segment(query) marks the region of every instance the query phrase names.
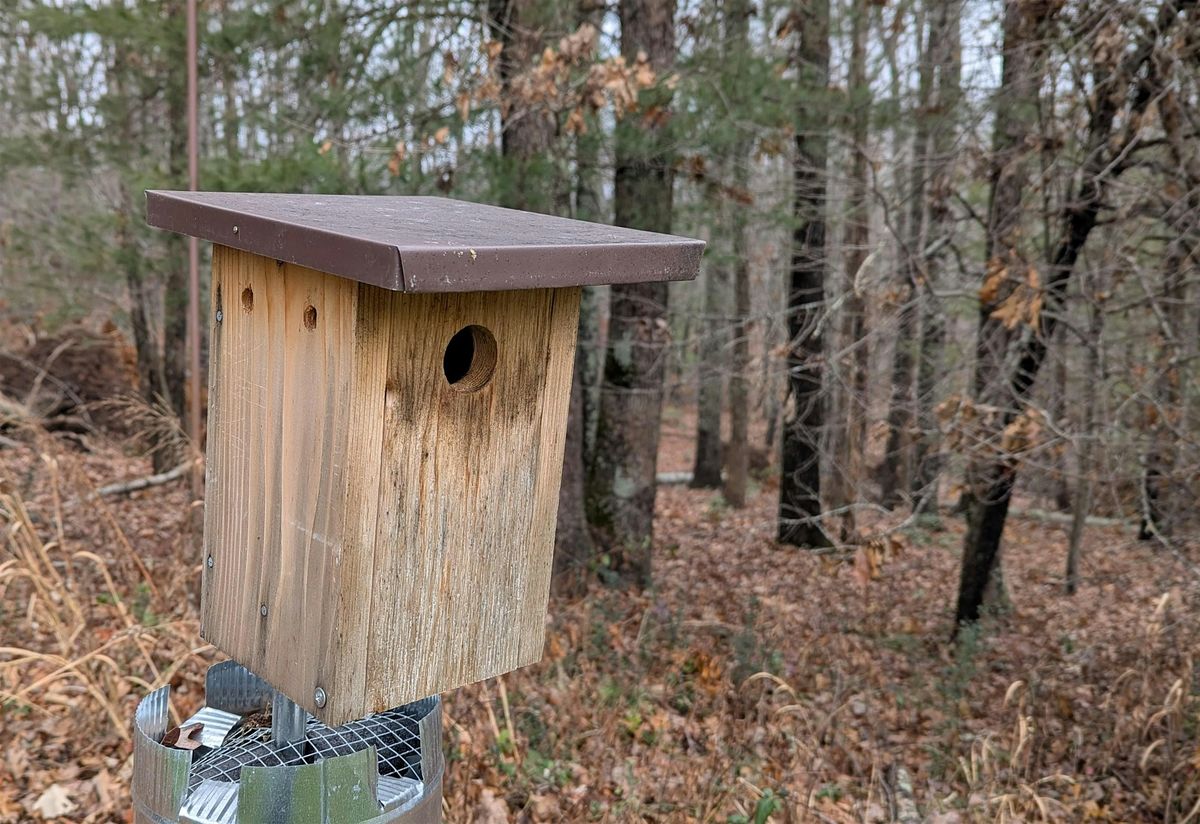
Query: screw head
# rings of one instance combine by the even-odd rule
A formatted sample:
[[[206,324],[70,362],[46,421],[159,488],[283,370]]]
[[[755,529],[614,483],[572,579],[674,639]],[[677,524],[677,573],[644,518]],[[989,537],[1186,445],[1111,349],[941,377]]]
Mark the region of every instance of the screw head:
[[[207,568],[212,569],[214,566],[214,560],[212,556],[208,554],[207,558],[206,563]]]
[[[327,702],[327,695],[324,689],[320,687],[316,687],[314,694],[314,702],[318,708],[324,708]]]
[[[262,617],[266,617],[268,614],[268,608],[265,603],[260,605],[260,609],[259,612]]]
[[[223,310],[218,309],[215,314],[215,318],[217,323],[221,323],[223,320]]]
[[[239,234],[239,226],[235,225],[234,225],[232,230],[235,235]]]

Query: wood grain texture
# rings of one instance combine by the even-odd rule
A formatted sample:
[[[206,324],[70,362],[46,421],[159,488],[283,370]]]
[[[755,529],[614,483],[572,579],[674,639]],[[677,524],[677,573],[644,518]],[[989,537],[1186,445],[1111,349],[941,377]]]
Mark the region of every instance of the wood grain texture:
[[[205,543],[214,567],[204,569],[202,635],[328,723],[337,723],[514,669],[541,657],[579,296],[578,288],[463,294],[402,294],[222,247],[215,247]],[[468,325],[482,325],[496,340],[495,372],[483,388],[467,393],[450,386],[443,373],[443,357],[452,335]],[[325,708],[316,707],[312,696],[319,685],[329,697]]]

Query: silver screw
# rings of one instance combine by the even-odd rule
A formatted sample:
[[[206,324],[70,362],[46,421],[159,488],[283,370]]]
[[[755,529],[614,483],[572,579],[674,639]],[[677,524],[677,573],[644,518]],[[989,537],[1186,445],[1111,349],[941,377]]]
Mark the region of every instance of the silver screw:
[[[217,323],[221,323],[223,320],[223,311],[219,309],[216,311],[215,318]]]
[[[327,702],[327,695],[324,689],[320,687],[316,687],[314,694],[314,702],[318,708],[324,708]]]
[[[209,569],[212,569],[214,566],[214,559],[210,554],[207,558],[206,564]]]
[[[265,618],[268,614],[268,608],[265,603],[260,605],[260,615]]]
[[[239,233],[239,227],[235,224],[233,227],[233,234],[235,234],[235,235]]]

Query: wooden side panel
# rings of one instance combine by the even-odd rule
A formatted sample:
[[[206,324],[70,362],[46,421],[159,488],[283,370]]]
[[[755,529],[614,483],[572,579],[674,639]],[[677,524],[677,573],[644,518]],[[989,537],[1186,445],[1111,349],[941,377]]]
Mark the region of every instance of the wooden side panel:
[[[222,320],[211,319],[209,446],[205,546],[214,566],[204,569],[201,633],[218,647],[307,706],[323,676],[322,655],[340,644],[335,638],[341,571],[356,564],[343,564],[343,551],[370,556],[370,542],[363,546],[360,521],[346,518],[355,491],[365,484],[372,489],[368,506],[355,517],[369,516],[377,496],[386,342],[374,342],[380,357],[360,356],[358,328],[370,328],[371,301],[360,304],[358,283],[222,247],[214,249],[214,301],[220,296]],[[372,386],[379,387],[375,409],[370,407]]]
[[[365,708],[345,706],[334,696],[336,718],[378,710],[506,672],[538,660],[542,653],[555,521],[580,291],[569,289],[438,295],[393,295],[388,383],[373,581],[362,581],[362,608],[369,609]],[[496,338],[496,362],[493,377],[483,388],[466,394],[449,385],[443,373],[443,357],[452,335],[469,325],[481,325]]]

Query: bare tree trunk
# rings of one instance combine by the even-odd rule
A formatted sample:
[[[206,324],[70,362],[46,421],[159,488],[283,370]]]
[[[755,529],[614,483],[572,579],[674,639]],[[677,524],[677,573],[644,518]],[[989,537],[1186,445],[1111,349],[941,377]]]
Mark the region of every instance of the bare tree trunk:
[[[937,384],[942,368],[945,331],[944,310],[935,292],[941,281],[943,251],[953,231],[953,217],[950,205],[957,154],[958,128],[958,111],[961,99],[961,2],[957,0],[936,0],[930,22],[929,60],[935,71],[931,101],[938,120],[933,134],[929,172],[927,227],[925,247],[920,252],[923,261],[922,286],[919,296],[920,336],[916,383],[917,428],[911,489],[914,513],[925,516],[927,523],[936,524],[938,515],[938,480],[941,466],[940,437],[936,416]]]
[[[488,24],[502,45],[499,70],[505,98],[511,104],[502,117],[501,152],[510,177],[500,194],[504,206],[561,214],[568,210],[570,201],[568,189],[555,173],[546,174],[544,169],[557,136],[557,120],[549,110],[520,98],[512,89],[513,78],[528,68],[544,46],[544,31],[552,12],[532,0],[490,0]],[[569,595],[582,590],[595,553],[585,515],[584,462],[584,401],[587,378],[588,341],[584,339],[577,348],[569,406],[556,530],[553,578],[555,591]],[[589,318],[581,311],[580,325],[586,329]],[[587,186],[577,181],[576,187]]]
[[[584,467],[592,467],[594,460],[599,409],[600,387],[604,352],[602,344],[600,312],[605,296],[600,287],[583,287],[581,295],[580,318],[578,332],[576,374],[582,384],[581,419]]]
[[[163,349],[162,359],[165,383],[164,396],[169,400],[172,410],[182,419],[187,409],[187,359],[186,354],[188,274],[187,263],[187,239],[179,235],[168,239],[171,250],[163,293]],[[178,463],[178,456],[168,456],[164,468],[171,468]]]
[[[918,31],[922,32],[919,62],[919,80],[912,162],[903,245],[898,269],[897,286],[900,301],[892,364],[892,389],[887,418],[887,439],[884,457],[875,474],[880,487],[880,503],[892,509],[900,504],[914,467],[911,451],[914,413],[914,382],[917,360],[917,332],[919,280],[926,235],[926,199],[932,115],[930,109],[934,75],[929,35],[925,31],[925,16],[923,10],[918,19]]]
[[[1176,446],[1182,439],[1180,428],[1182,421],[1182,383],[1180,362],[1183,352],[1181,335],[1183,331],[1186,282],[1183,277],[1186,257],[1184,237],[1173,238],[1168,247],[1163,272],[1159,315],[1161,326],[1161,341],[1157,347],[1152,398],[1147,410],[1151,431],[1151,447],[1146,456],[1143,483],[1143,515],[1139,533],[1139,539],[1169,538],[1174,530],[1178,502],[1174,500]]]
[[[241,162],[241,152],[239,148],[240,120],[237,110],[238,94],[236,88],[233,60],[227,55],[220,62],[219,72],[222,103],[221,119],[225,157],[224,161],[235,174]],[[229,12],[229,0],[220,0],[215,11],[218,18],[224,20]]]
[[[1189,151],[1183,133],[1184,117],[1176,92],[1155,73],[1152,77],[1161,99],[1159,106],[1174,173],[1183,179],[1169,181],[1168,185],[1181,186],[1185,194],[1169,202],[1164,219],[1170,237],[1164,258],[1161,294],[1156,310],[1162,342],[1157,350],[1152,398],[1147,410],[1151,431],[1151,445],[1144,459],[1143,496],[1143,515],[1139,535],[1142,540],[1170,538],[1180,514],[1189,503],[1184,500],[1177,477],[1178,445],[1184,439],[1188,420],[1183,366],[1189,353],[1188,335],[1185,330],[1187,281],[1200,242],[1196,228],[1200,223],[1200,161]]]
[[[781,326],[773,321],[764,324],[762,344],[764,354],[761,360],[762,367],[760,379],[761,393],[760,407],[763,408],[767,423],[763,438],[763,447],[766,453],[774,455],[777,451],[776,438],[781,419],[783,407],[786,401],[784,388],[787,380],[786,376],[781,375],[774,369],[774,358],[769,354],[785,342],[780,339]],[[774,287],[769,283],[766,290],[767,305],[775,305],[782,302]]]
[[[693,474],[690,485],[694,488],[720,488],[722,481],[721,416],[724,397],[724,373],[723,354],[725,347],[728,280],[727,263],[721,254],[710,254],[704,273],[704,307],[697,368],[698,394],[697,427]],[[712,214],[727,214],[729,210],[717,185],[709,184],[706,188],[705,196]]]
[[[891,375],[891,394],[886,422],[887,436],[884,456],[876,471],[876,476],[880,489],[880,502],[884,507],[893,508],[902,503],[901,480],[909,474],[911,461],[909,459],[910,431],[912,423],[912,406],[917,320],[915,300],[912,290],[907,289],[901,293],[901,302],[896,317],[896,328]]]
[[[730,434],[727,464],[728,470],[724,490],[725,500],[738,509],[745,505],[748,485],[749,461],[749,371],[750,367],[749,318],[751,311],[751,299],[746,220],[743,218],[735,223],[734,250],[735,259],[734,280],[734,312],[733,341],[729,387]]]
[[[1104,289],[1103,283],[1092,284],[1084,386],[1083,415],[1078,456],[1078,477],[1075,489],[1072,518],[1065,575],[1065,590],[1067,595],[1075,595],[1079,584],[1079,562],[1082,551],[1082,541],[1090,508],[1091,486],[1095,432],[1095,423],[1098,388],[1102,380],[1100,361],[1104,322],[1104,309],[1100,297]]]
[[[577,351],[576,373],[583,384],[582,416],[584,467],[590,467],[594,456],[596,425],[598,414],[602,351],[600,347],[600,327],[601,287],[583,287]],[[603,206],[603,196],[600,166],[600,151],[604,132],[598,128],[589,128],[585,133],[577,133],[575,143],[575,219],[595,222],[609,222]],[[603,9],[603,3],[586,0],[579,8],[579,23],[590,22],[599,30]]]
[[[148,403],[155,403],[163,393],[163,378],[161,354],[148,318],[147,307],[149,301],[142,264],[142,251],[137,245],[130,228],[131,217],[128,211],[122,211],[117,218],[118,255],[123,264],[130,305],[130,322],[135,350],[140,389],[143,399]],[[122,186],[122,203],[131,203]]]
[[[825,309],[826,246],[827,120],[826,96],[829,79],[829,0],[803,0],[796,10],[800,25],[797,67],[802,90],[813,96],[800,113],[795,142],[793,207],[794,223],[790,289],[788,297],[788,340],[787,360],[792,407],[784,423],[778,532],[779,542],[815,549],[832,545],[821,525],[821,431],[824,425],[823,344],[820,325]]]
[[[993,137],[992,178],[985,249],[988,274],[981,294],[972,397],[977,405],[1005,410],[998,432],[1016,417],[1006,366],[1010,349],[1024,330],[1009,328],[992,315],[1009,298],[1031,264],[1020,248],[1021,203],[1030,178],[1038,120],[1039,92],[1044,71],[1045,33],[1049,9],[1015,0],[1006,0],[1003,21],[1003,62],[1001,84],[994,98],[996,117]],[[963,497],[968,516],[956,617],[958,622],[977,620],[989,585],[999,601],[1005,598],[999,575],[992,581],[1015,475],[1015,463],[986,456],[970,458]]]
[[[657,457],[667,341],[667,283],[616,285],[611,289],[611,311],[593,478],[592,521],[607,534],[614,571],[624,579],[642,587],[651,583],[651,555]],[[628,117],[618,125],[615,185],[615,221],[618,225],[663,232],[670,231],[672,207],[672,157],[663,131],[665,118],[650,123],[639,117]],[[631,65],[642,50],[661,78],[674,63],[674,3],[669,0],[621,0],[622,53]],[[670,103],[670,91],[663,85],[642,94],[664,110]]]
[[[749,457],[748,453],[750,348],[748,336],[748,321],[751,311],[748,224],[746,211],[750,206],[734,203],[732,207],[732,248],[734,263],[734,319],[729,388],[730,434],[724,497],[733,506],[739,508],[745,506],[748,484]],[[735,58],[749,53],[748,30],[751,9],[748,0],[725,0],[725,42]],[[749,147],[743,140],[737,140],[733,150],[734,188],[747,192],[749,181]]]
[[[939,300],[931,294],[924,294],[920,301],[920,351],[918,361],[916,385],[917,417],[916,421],[918,434],[915,442],[911,491],[913,513],[923,516],[926,526],[936,527],[939,521],[938,494],[938,482],[941,468],[940,435],[936,414],[937,384],[943,361],[942,355],[945,339],[944,311]]]
[[[842,541],[851,540],[856,531],[855,506],[859,499],[869,400],[868,391],[869,347],[865,332],[865,308],[858,282],[861,270],[867,258],[870,239],[870,218],[868,164],[867,155],[872,102],[866,67],[869,3],[865,0],[855,0],[849,12],[851,48],[848,84],[850,110],[849,135],[852,160],[848,186],[843,243],[845,250],[841,336],[845,350],[842,357],[844,379],[839,388],[842,403],[837,405],[840,416],[832,432],[832,452],[836,461],[830,476],[832,482],[828,497],[830,509],[841,512],[838,521]]]
[[[529,69],[544,47],[545,29],[555,21],[556,8],[536,0],[489,0],[487,22],[494,36],[502,45],[497,69],[507,107],[501,112],[501,151],[504,162],[500,178],[500,198],[505,206],[553,214],[564,214],[570,206],[566,181],[557,174],[551,150],[558,132],[557,118],[546,106],[517,92],[512,82],[520,73]]]
[[[584,589],[594,556],[594,551],[584,508],[585,486],[585,469],[583,459],[583,402],[584,384],[579,373],[580,359],[575,360],[575,378],[572,382],[555,539],[554,565],[552,578],[555,591],[560,594],[576,594]]]
[[[1051,388],[1050,415],[1056,426],[1062,427],[1066,423],[1068,414],[1067,398],[1068,394],[1068,366],[1064,331],[1060,328],[1055,343],[1058,350],[1054,363],[1054,376]],[[1058,454],[1055,461],[1057,465],[1053,471],[1054,501],[1056,509],[1061,512],[1071,511],[1073,498],[1070,485],[1066,451],[1062,450]]]
[[[586,480],[591,454],[589,440],[594,436],[595,404],[600,359],[598,353],[599,323],[596,287],[583,287],[564,455],[564,462],[556,531],[553,582],[555,590],[560,595],[574,595],[584,590],[595,560],[595,549],[586,515]],[[575,216],[579,219],[598,220],[600,216],[600,196],[595,178],[597,146],[593,140],[576,144]]]

